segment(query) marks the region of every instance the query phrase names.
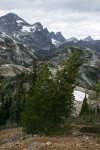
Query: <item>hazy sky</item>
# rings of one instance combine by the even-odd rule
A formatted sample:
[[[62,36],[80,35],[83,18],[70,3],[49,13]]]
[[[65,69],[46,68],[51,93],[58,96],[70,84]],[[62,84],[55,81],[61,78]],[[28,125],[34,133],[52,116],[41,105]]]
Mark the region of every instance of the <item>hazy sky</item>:
[[[96,39],[100,39],[100,0],[0,0],[0,16],[4,15],[9,12],[14,12],[25,20],[30,23],[40,22],[44,25],[43,26],[48,28],[50,32],[51,31],[55,31],[56,32],[61,31],[66,38],[76,36],[74,37],[82,38],[90,35],[91,36]]]

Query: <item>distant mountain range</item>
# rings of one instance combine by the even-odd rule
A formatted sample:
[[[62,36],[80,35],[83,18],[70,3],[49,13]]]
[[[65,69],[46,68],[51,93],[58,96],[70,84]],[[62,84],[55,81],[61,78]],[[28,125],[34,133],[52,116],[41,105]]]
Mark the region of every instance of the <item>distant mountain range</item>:
[[[28,61],[30,61],[29,57],[30,58],[34,56],[39,57],[44,57],[45,54],[47,56],[52,51],[56,51],[60,45],[67,43],[67,45],[78,46],[82,47],[83,48],[85,47],[96,50],[96,51],[100,51],[100,42],[99,40],[95,40],[93,39],[89,36],[82,40],[78,40],[77,38],[73,37],[67,39],[63,36],[61,32],[54,33],[53,31],[51,32],[46,28],[44,28],[42,24],[39,22],[32,24],[27,23],[27,22],[15,14],[13,13],[8,13],[7,15],[0,17],[0,47],[1,45],[0,56],[1,60],[0,62],[2,61],[2,57],[4,58],[8,57],[8,56],[5,56],[6,54],[11,52],[15,53],[16,58],[12,58],[14,59],[18,58],[20,61],[25,60],[23,57],[24,55],[28,57]],[[6,49],[11,49],[11,51],[7,51]],[[10,59],[10,55],[9,57],[9,61]],[[8,42],[9,44],[6,43]],[[16,61],[18,62],[17,59]],[[14,52],[13,50],[14,48]]]
[[[14,13],[10,13],[6,15],[1,17],[0,18],[0,63],[1,67],[0,68],[0,73],[3,74],[7,73],[7,68],[9,68],[9,71],[16,70],[15,72],[21,72],[23,69],[26,73],[27,69],[24,68],[29,68],[32,63],[33,59],[36,58],[40,61],[42,61],[46,60],[49,64],[53,73],[59,65],[60,61],[66,59],[70,51],[74,49],[74,50],[78,50],[83,60],[84,58],[84,63],[81,69],[81,78],[80,78],[78,83],[80,86],[87,87],[91,87],[95,81],[96,82],[100,77],[100,41],[92,39],[93,38],[89,36],[82,40],[78,40],[78,39],[74,37],[67,39],[63,36],[61,32],[54,33],[53,31],[51,32],[46,28],[44,28],[42,24],[39,22],[32,24],[32,25],[28,23],[24,20],[15,14]]]
[[[80,41],[80,40],[76,39],[78,38],[72,37],[68,39],[67,38],[67,42],[72,42],[76,43]],[[81,41],[90,42],[96,41],[91,37],[89,36],[83,39],[84,40],[81,39]]]
[[[23,38],[23,42],[27,42],[28,43],[32,41],[32,46],[36,46],[36,47],[44,49],[48,49],[53,47],[53,45],[56,45],[57,47],[62,44],[68,42],[72,42],[76,43],[81,40],[76,39],[78,38],[72,37],[68,39],[67,39],[63,36],[61,32],[54,33],[53,31],[51,32],[49,32],[47,28],[43,28],[43,25],[39,22],[32,24],[27,23],[27,22],[15,14],[13,13],[8,13],[7,15],[0,17],[0,36],[1,38],[6,36],[10,36],[14,38],[22,40]],[[83,41],[90,42],[95,41],[89,36],[84,39],[83,40]]]
[[[27,43],[28,44],[32,43],[31,44],[31,45],[42,49],[48,49],[53,48],[53,43],[55,46],[54,39],[58,44],[60,43],[64,43],[66,40],[61,33],[61,32],[56,33],[56,34],[53,32],[49,32],[47,28],[43,28],[43,27],[40,22],[35,23],[32,25],[28,23],[21,18],[15,14],[14,13],[10,13],[4,16],[0,17],[0,36],[1,38],[8,35],[14,38],[20,40],[18,39],[22,40],[23,38],[23,42]]]

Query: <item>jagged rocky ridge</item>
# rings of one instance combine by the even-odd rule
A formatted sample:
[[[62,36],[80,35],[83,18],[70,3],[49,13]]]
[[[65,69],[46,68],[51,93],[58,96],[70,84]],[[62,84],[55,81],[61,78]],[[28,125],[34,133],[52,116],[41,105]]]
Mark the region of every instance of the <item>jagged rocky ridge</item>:
[[[61,44],[65,42],[65,39],[61,33],[61,32],[56,33],[56,34],[53,32],[55,36],[54,38],[52,35],[53,34],[49,32],[47,28],[43,28],[43,26],[38,22],[32,25],[28,23],[24,20],[15,14],[14,13],[10,13],[6,15],[1,17],[0,18],[0,63],[2,64],[6,63],[15,64],[26,66],[31,63],[34,58],[34,57],[43,58],[48,56],[55,48],[55,46],[59,46]]]
[[[1,38],[7,35],[11,36],[12,37],[20,40],[24,43],[26,43],[32,46],[32,47],[35,46],[35,47],[47,50],[53,48],[54,46],[52,42],[53,38],[59,43],[64,43],[65,41],[65,39],[61,33],[61,32],[56,33],[56,35],[54,32],[55,37],[54,38],[50,32],[49,32],[47,28],[43,28],[43,26],[38,22],[32,25],[28,23],[21,18],[15,14],[14,13],[10,13],[4,16],[0,17],[0,34]]]
[[[59,65],[60,61],[66,59],[71,50],[77,51],[79,52],[81,57],[84,61],[84,63],[82,67],[81,66],[80,77],[77,83],[80,86],[89,88],[93,86],[93,85],[100,77],[100,47],[100,41],[96,41],[94,40],[90,37],[88,37],[82,40],[78,40],[78,39],[74,37],[66,40],[61,33],[61,32],[56,33],[56,34],[53,32],[49,32],[47,28],[44,29],[42,25],[38,22],[32,25],[31,25],[15,14],[11,13],[7,14],[7,15],[0,17],[0,64],[3,65],[10,64],[8,67],[11,69],[13,68],[16,70],[18,69],[20,73],[22,71],[20,70],[25,70],[25,72],[28,70],[22,69],[22,66],[27,67],[27,68],[31,66],[33,59],[36,58],[40,61],[44,61],[44,59],[49,62],[49,66],[50,66],[52,72],[54,73]],[[2,69],[1,68],[0,72],[2,75],[2,71],[7,72]],[[19,66],[20,64],[21,68],[19,70]],[[12,68],[11,64],[14,64]]]

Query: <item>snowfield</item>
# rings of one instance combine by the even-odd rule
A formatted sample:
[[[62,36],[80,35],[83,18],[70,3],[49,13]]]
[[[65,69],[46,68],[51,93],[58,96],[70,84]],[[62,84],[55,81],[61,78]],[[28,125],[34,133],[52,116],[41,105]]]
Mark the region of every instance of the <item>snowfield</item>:
[[[17,20],[16,22],[19,24],[23,22],[22,20]]]
[[[29,26],[23,26],[21,30],[23,32],[30,32],[41,31],[40,29],[37,29],[35,25],[31,26],[27,27]],[[31,31],[31,30],[32,30],[33,31]]]
[[[62,43],[52,38],[52,44],[58,46],[62,44]]]
[[[85,93],[80,91],[74,91],[75,100],[78,101],[83,101],[85,97],[85,94],[86,94],[87,99],[89,95]]]
[[[25,32],[30,32],[30,29],[32,28],[25,26],[23,26],[22,31]]]

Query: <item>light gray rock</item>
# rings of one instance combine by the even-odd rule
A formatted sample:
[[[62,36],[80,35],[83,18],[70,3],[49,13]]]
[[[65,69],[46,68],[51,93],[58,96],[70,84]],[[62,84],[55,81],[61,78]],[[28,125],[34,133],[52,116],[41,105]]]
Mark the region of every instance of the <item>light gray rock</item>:
[[[46,143],[47,146],[51,146],[53,143],[49,141],[47,142]]]

